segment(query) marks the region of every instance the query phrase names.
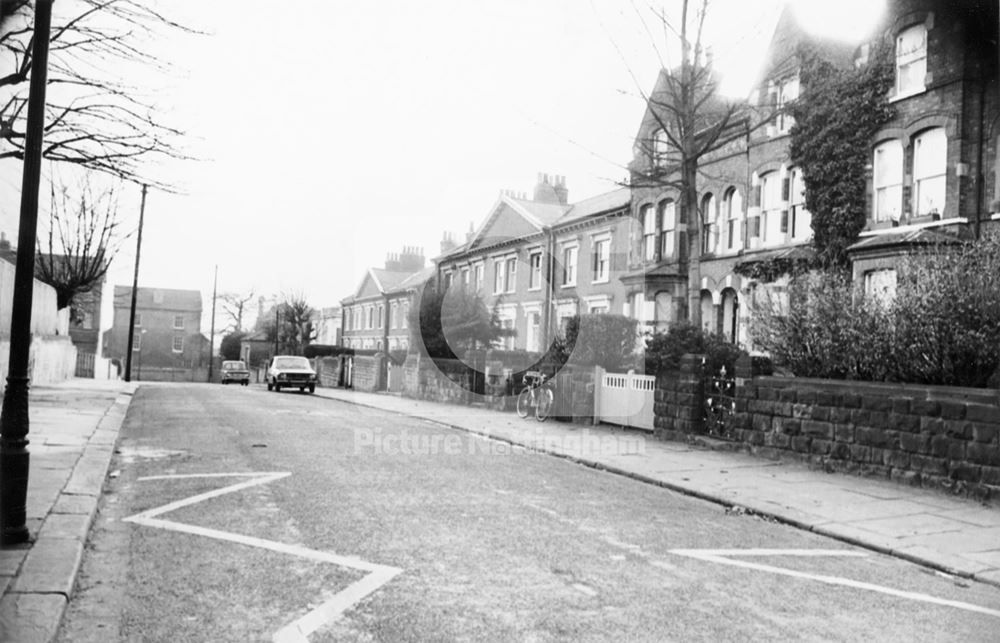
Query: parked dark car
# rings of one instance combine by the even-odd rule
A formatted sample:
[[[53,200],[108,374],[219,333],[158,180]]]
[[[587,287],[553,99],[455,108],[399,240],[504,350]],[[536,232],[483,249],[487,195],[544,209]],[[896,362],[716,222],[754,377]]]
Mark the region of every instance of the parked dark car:
[[[308,359],[300,356],[274,356],[271,361],[267,370],[267,390],[279,391],[283,388],[297,387],[301,391],[308,389],[311,394],[315,391],[317,377],[316,373],[312,368]]]
[[[221,384],[238,383],[247,386],[250,380],[250,372],[243,361],[230,360],[222,361],[221,372]]]

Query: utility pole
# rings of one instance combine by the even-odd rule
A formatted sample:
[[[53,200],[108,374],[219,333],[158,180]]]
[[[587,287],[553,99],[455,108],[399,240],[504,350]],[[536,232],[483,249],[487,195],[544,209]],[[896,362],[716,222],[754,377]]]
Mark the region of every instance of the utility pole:
[[[31,337],[31,318],[39,189],[45,114],[45,95],[51,22],[52,0],[36,0],[31,65],[19,222],[19,230],[10,336],[9,362],[7,384],[0,413],[0,542],[5,545],[25,542],[30,538],[26,522],[26,500],[30,460],[27,437],[29,430],[29,365]]]
[[[129,322],[128,340],[126,351],[125,381],[130,382],[131,378],[132,346],[133,348],[138,282],[144,213],[147,191],[147,185],[143,184],[142,187],[139,222],[138,229],[133,283],[131,291],[131,298]]]
[[[208,380],[211,384],[213,380],[214,350],[215,315],[216,311],[217,285],[218,267],[216,263],[215,268],[213,287],[211,319],[210,342],[208,376]]]
[[[274,352],[275,357],[278,353],[279,331],[279,319],[280,309],[278,303],[275,306],[275,329]]]

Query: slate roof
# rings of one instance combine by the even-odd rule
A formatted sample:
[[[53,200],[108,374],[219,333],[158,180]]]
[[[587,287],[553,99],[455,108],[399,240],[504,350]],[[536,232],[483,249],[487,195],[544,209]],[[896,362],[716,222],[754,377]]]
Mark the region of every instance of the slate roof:
[[[556,223],[561,225],[577,221],[604,212],[629,206],[631,201],[631,192],[629,188],[623,187],[615,190],[594,196],[575,203],[571,207]]]
[[[398,293],[410,291],[422,285],[435,274],[436,268],[432,265],[409,275],[406,279],[399,283],[397,287],[390,292],[394,293]]]
[[[967,226],[963,225],[957,228],[953,226],[892,229],[887,229],[871,236],[865,237],[848,247],[848,252],[878,248],[911,245],[923,245],[952,244],[971,239],[971,233]]]
[[[370,268],[369,271],[375,281],[377,288],[383,293],[387,292],[394,289],[403,281],[413,273],[405,271],[392,271],[379,268]]]
[[[572,206],[563,204],[539,202],[525,199],[520,199],[504,196],[503,199],[509,203],[512,207],[521,214],[526,216],[529,221],[539,227],[545,227],[550,226],[560,219]]]

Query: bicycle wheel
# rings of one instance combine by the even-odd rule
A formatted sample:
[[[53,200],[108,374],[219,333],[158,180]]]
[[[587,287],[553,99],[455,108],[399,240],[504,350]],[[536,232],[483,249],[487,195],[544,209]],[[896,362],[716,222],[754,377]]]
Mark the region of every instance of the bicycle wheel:
[[[539,391],[538,400],[535,409],[535,416],[537,420],[541,422],[546,420],[549,416],[552,410],[554,403],[554,396],[551,389],[546,388]]]
[[[518,416],[523,419],[527,417],[531,406],[531,388],[524,388],[517,397],[516,406],[516,411]]]

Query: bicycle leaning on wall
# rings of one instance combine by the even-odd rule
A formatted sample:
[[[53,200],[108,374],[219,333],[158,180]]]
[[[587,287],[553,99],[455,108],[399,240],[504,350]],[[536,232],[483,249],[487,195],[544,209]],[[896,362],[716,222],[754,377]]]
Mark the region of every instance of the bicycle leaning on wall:
[[[537,371],[527,371],[522,379],[525,386],[517,397],[516,410],[519,417],[524,418],[528,416],[530,409],[534,408],[534,414],[537,421],[545,421],[549,416],[554,405],[554,394],[552,384],[544,373]]]

